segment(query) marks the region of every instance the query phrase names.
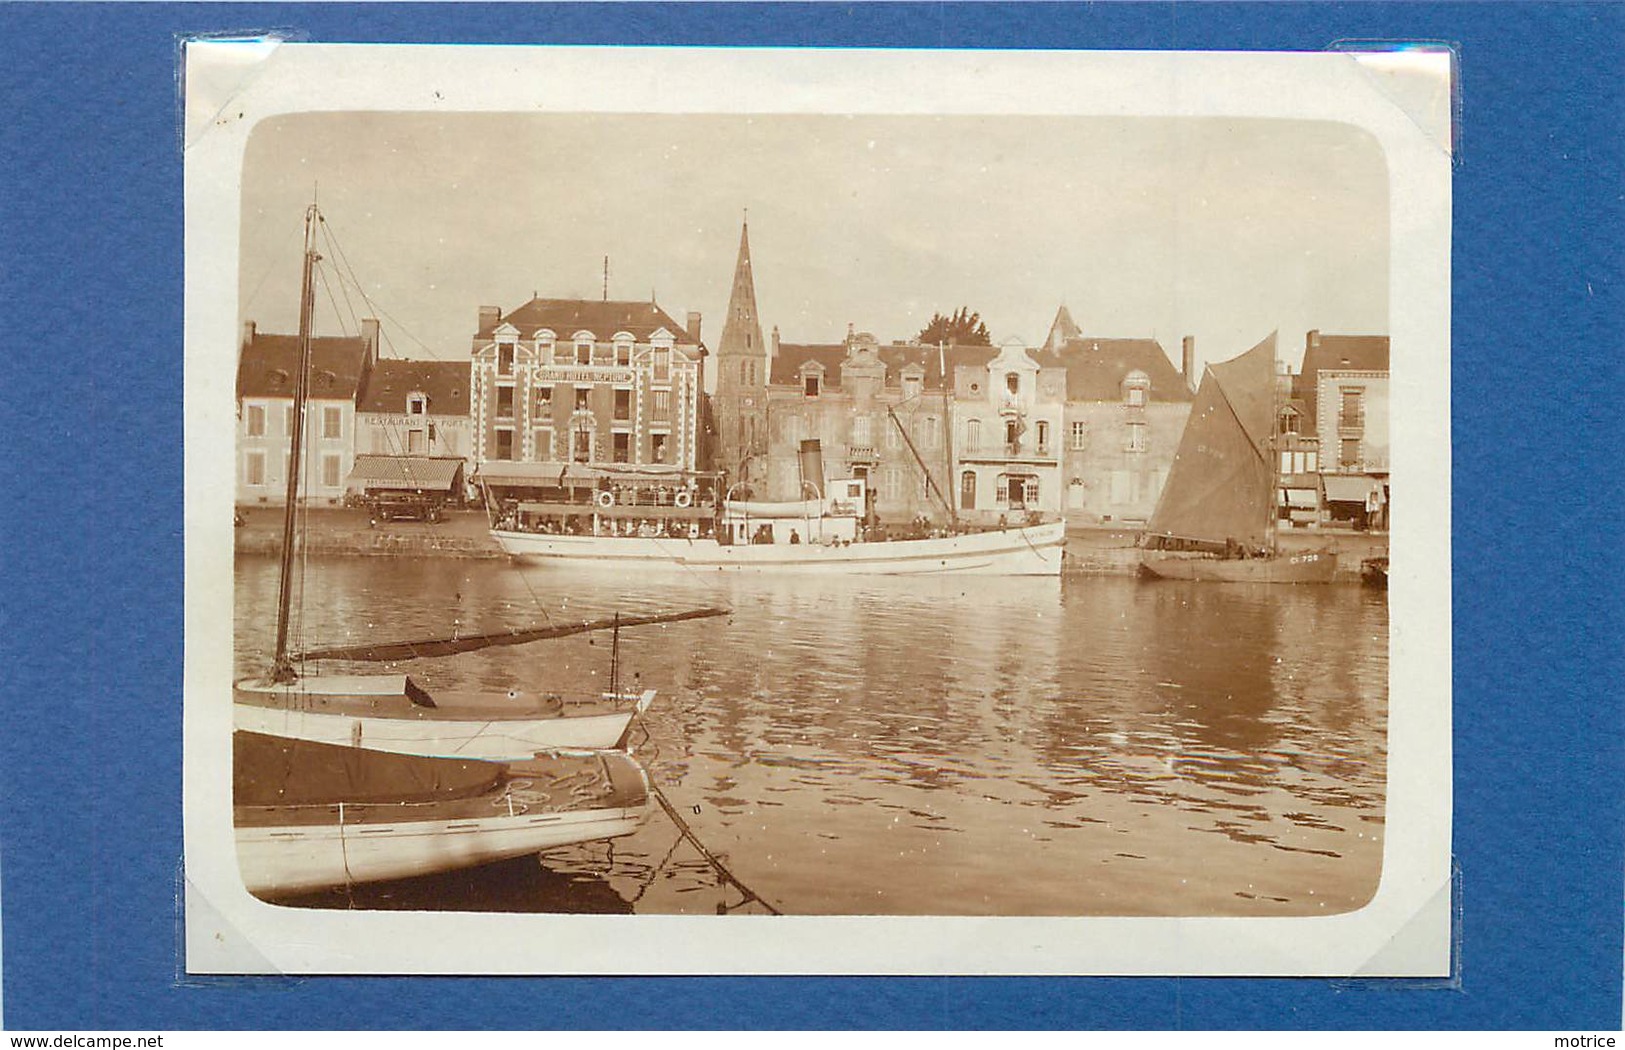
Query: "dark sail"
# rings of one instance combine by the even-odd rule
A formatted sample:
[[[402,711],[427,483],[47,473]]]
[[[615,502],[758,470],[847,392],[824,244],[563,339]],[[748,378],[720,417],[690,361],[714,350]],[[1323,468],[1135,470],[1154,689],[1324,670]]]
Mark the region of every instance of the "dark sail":
[[[343,660],[385,662],[419,658],[440,657],[492,647],[514,645],[593,631],[675,622],[727,615],[729,611],[715,606],[673,613],[613,617],[532,628],[517,628],[499,632],[394,642],[371,643],[306,651],[296,657],[302,660]]]
[[[1206,369],[1162,493],[1147,529],[1147,535],[1221,546],[1230,541],[1253,549],[1269,544],[1269,519],[1273,511],[1274,473],[1269,446],[1274,424],[1275,334],[1244,354]]]

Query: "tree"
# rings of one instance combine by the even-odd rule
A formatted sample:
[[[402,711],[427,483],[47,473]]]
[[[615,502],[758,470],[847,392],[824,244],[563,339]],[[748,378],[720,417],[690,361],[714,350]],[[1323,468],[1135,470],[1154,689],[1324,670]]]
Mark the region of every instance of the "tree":
[[[934,345],[940,342],[953,345],[990,346],[991,342],[989,331],[977,313],[962,306],[958,311],[948,317],[936,312],[929,324],[918,333],[916,341],[922,344]]]

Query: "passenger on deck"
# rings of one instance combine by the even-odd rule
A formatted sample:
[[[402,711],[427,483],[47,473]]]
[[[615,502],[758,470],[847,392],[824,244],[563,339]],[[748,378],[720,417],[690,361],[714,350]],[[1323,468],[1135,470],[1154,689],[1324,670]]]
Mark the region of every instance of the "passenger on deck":
[[[792,528],[789,538],[789,543],[793,545],[802,543],[802,541],[796,529]]]

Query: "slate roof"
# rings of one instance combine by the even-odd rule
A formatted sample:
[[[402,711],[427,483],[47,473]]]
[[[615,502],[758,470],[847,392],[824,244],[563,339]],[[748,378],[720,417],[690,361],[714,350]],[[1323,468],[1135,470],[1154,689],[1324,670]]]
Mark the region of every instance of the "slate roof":
[[[430,415],[447,416],[466,416],[470,414],[469,367],[467,362],[380,359],[372,372],[357,408],[358,412],[400,414],[406,411],[408,395],[416,390],[428,396],[427,410]]]
[[[1311,331],[1301,368],[1293,383],[1293,395],[1305,403],[1308,432],[1315,432],[1317,409],[1316,398],[1319,372],[1324,371],[1347,370],[1381,372],[1389,372],[1390,339],[1386,336],[1356,335],[1328,335]]]
[[[984,365],[998,354],[998,348],[985,346],[949,346],[941,356],[936,347],[917,344],[892,344],[875,346],[878,357],[886,367],[886,386],[900,386],[903,368],[917,364],[925,369],[923,386],[927,389],[941,389],[943,385],[940,363],[943,355],[950,370],[960,365]],[[801,366],[810,361],[822,364],[825,369],[825,385],[827,389],[839,390],[840,369],[847,356],[847,344],[795,344],[781,343],[771,363],[769,382],[774,384],[799,385]]]
[[[256,333],[241,349],[236,387],[238,397],[273,398],[293,398],[300,357],[298,335]],[[362,337],[314,337],[312,341],[311,378],[308,393],[311,398],[355,400],[367,372],[368,346]]]
[[[1151,339],[1085,337],[1068,341],[1057,355],[1059,364],[1067,368],[1067,397],[1069,401],[1116,401],[1122,398],[1122,382],[1129,373],[1137,370],[1146,374],[1150,380],[1149,401],[1188,402],[1194,395],[1157,340]],[[1035,354],[1044,365],[1043,357]]]
[[[1043,345],[1046,350],[1059,350],[1067,341],[1081,337],[1083,333],[1064,304],[1060,306]]]
[[[628,331],[638,342],[646,342],[655,331],[665,327],[681,344],[691,342],[685,328],[651,301],[633,301],[535,298],[499,318],[497,325],[481,327],[475,340],[489,340],[497,327],[504,323],[511,324],[527,339],[538,329],[551,329],[560,340],[568,340],[576,331],[589,330],[599,341],[606,341],[618,331]]]

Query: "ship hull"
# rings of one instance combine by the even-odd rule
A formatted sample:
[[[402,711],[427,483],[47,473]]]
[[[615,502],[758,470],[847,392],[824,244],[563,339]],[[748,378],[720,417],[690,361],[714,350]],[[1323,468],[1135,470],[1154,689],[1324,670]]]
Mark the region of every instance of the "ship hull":
[[[417,706],[390,683],[404,681],[404,676],[376,676],[380,692],[370,691],[367,677],[301,679],[289,687],[248,680],[234,687],[234,729],[290,739],[349,746],[405,755],[503,760],[523,759],[541,751],[565,748],[607,749],[619,746],[632,722],[655,698],[652,690],[622,700],[618,710],[593,711],[590,707],[555,698],[552,704],[518,695],[436,694],[435,707]]]
[[[1065,535],[1062,521],[1020,528],[921,539],[861,542],[844,545],[784,544],[723,545],[709,539],[574,536],[497,530],[491,534],[506,553],[518,561],[604,563],[641,567],[672,567],[721,572],[900,575],[1060,575]]]
[[[1152,578],[1214,582],[1276,584],[1322,584],[1331,582],[1336,571],[1336,553],[1328,551],[1310,551],[1259,558],[1222,558],[1196,553],[1148,552],[1142,554],[1140,567],[1142,575]]]

